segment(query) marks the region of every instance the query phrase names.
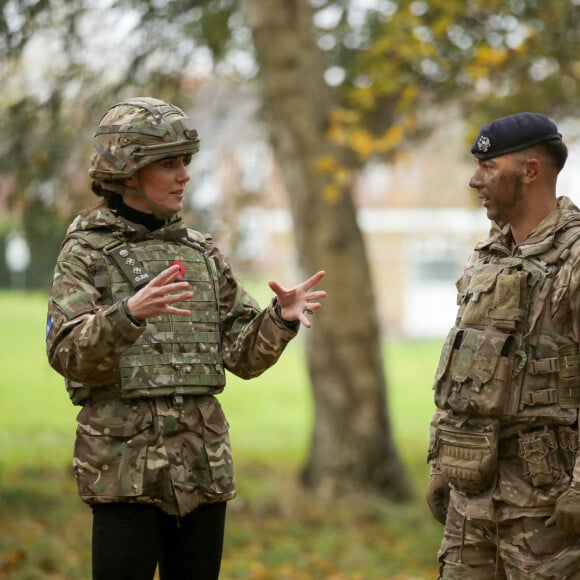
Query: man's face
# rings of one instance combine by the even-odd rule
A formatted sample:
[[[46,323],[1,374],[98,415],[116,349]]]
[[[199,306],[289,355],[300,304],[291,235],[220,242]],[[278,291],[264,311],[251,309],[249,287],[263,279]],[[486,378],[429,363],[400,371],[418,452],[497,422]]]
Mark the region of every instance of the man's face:
[[[521,160],[516,154],[507,154],[502,156],[482,161],[476,159],[476,169],[469,182],[470,186],[478,191],[478,197],[487,211],[487,217],[496,222],[513,224],[525,210],[524,203]]]

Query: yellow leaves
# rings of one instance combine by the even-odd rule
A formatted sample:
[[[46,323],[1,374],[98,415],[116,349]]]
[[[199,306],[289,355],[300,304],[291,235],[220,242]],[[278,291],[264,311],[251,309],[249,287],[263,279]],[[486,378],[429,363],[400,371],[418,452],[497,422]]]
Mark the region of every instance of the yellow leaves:
[[[376,145],[377,151],[382,152],[389,152],[397,146],[403,141],[404,137],[404,132],[403,128],[399,125],[393,125],[385,132],[383,136],[376,141]]]
[[[392,125],[382,134],[375,138],[367,129],[359,127],[352,129],[349,136],[349,147],[355,152],[361,160],[368,160],[372,155],[380,153],[388,153],[400,145],[404,138],[405,134],[403,127],[399,125]]]
[[[343,109],[332,112],[328,133],[329,140],[334,144],[354,152],[359,159],[364,162],[374,155],[381,155],[394,153],[403,142],[408,134],[416,127],[416,117],[410,113],[402,114],[389,126],[382,132],[373,133],[360,123],[360,113]],[[416,86],[410,86],[403,91],[397,105],[397,110],[402,111],[412,109],[418,98],[418,90]],[[329,173],[337,171],[336,160],[328,156],[318,158],[317,165],[319,171]]]
[[[457,15],[451,12],[446,14],[442,11],[439,18],[433,22],[431,30],[435,38],[440,39],[445,38],[448,33],[450,28],[455,25],[457,19]]]
[[[371,110],[375,106],[376,100],[376,91],[372,84],[364,87],[358,87],[352,90],[350,94],[350,98],[353,105],[362,110]]]
[[[336,109],[330,113],[327,136],[331,144],[348,153],[352,157],[353,153],[362,164],[374,156],[395,156],[409,134],[416,129],[416,116],[412,113],[403,111],[412,111],[419,97],[419,89],[413,84],[402,91],[396,109],[399,113],[394,123],[386,124],[383,131],[378,130],[374,131],[363,124],[361,112],[350,109]],[[321,189],[323,198],[327,203],[335,202],[350,184],[352,177],[351,171],[341,164],[339,157],[329,154],[325,154],[318,157],[315,161],[315,169],[326,177],[325,182]]]
[[[330,182],[323,186],[322,191],[323,200],[331,204],[337,201],[340,197],[342,192],[345,191],[345,187],[350,183],[350,172],[343,168],[330,177]]]
[[[329,203],[334,203],[339,199],[340,195],[340,189],[336,185],[332,184],[328,184],[323,187],[322,194],[324,200]]]
[[[365,159],[369,158],[375,150],[375,140],[367,129],[360,127],[356,127],[350,130],[349,143],[352,150],[356,152],[360,158]]]
[[[336,170],[337,162],[335,158],[329,155],[319,156],[316,162],[316,166],[319,171],[323,173],[330,173]]]
[[[328,133],[330,140],[336,145],[353,153],[363,162],[376,155],[391,155],[395,156],[399,148],[403,144],[408,132],[415,128],[415,117],[410,114],[399,117],[398,122],[387,127],[384,132],[374,135],[367,129],[358,123],[359,117],[357,113],[343,110],[335,112]],[[324,200],[329,203],[334,203],[349,186],[352,178],[351,171],[340,163],[339,159],[331,155],[321,155],[316,159],[315,164],[316,170],[326,177],[325,183],[322,187],[322,195]],[[416,92],[412,90],[405,96],[409,101],[416,98]]]
[[[341,193],[344,189],[350,183],[351,175],[349,170],[339,164],[336,158],[329,155],[322,155],[316,161],[316,167],[318,171],[327,176],[328,180],[322,189],[322,195],[324,200],[329,203],[333,203],[339,198]]]
[[[408,85],[402,92],[400,96],[397,108],[401,111],[407,110],[413,106],[417,101],[419,94],[419,89],[418,85],[414,84],[412,85]]]
[[[485,66],[495,67],[500,66],[505,63],[507,56],[507,52],[505,48],[494,48],[484,45],[482,45],[477,48],[474,60]]]
[[[505,64],[508,58],[508,51],[504,48],[493,48],[486,45],[482,45],[476,48],[474,57],[471,62],[465,65],[465,71],[469,76],[475,80],[488,77],[491,70],[496,69]]]
[[[327,136],[332,143],[338,145],[345,145],[347,141],[347,137],[349,128],[356,126],[361,122],[361,113],[349,109],[336,109],[331,112],[329,120],[329,126],[327,132]]]

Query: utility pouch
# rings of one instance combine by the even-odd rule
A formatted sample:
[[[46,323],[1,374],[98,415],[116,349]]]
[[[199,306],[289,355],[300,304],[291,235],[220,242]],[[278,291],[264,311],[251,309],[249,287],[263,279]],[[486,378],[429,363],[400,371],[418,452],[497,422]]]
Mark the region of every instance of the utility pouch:
[[[558,441],[554,430],[545,427],[543,431],[535,431],[519,434],[519,455],[524,462],[528,472],[524,474],[529,480],[534,487],[542,487],[553,484],[562,478],[563,465],[560,460],[558,450]]]
[[[497,472],[499,428],[499,420],[468,417],[459,418],[446,416],[439,421],[436,436],[436,451],[437,455],[436,464],[445,478],[458,490],[468,494],[478,494],[489,488]]]
[[[515,330],[519,322],[524,319],[526,312],[521,306],[524,302],[524,294],[526,287],[527,273],[521,271],[518,271],[507,274],[500,274],[497,279],[494,296],[494,306],[488,311],[487,315],[495,328],[506,330]]]
[[[505,270],[506,266],[502,264],[486,263],[478,266],[471,275],[464,291],[464,301],[461,316],[462,324],[468,325],[480,326],[484,324],[489,324],[488,313],[494,306],[494,289],[496,285],[497,279],[501,272]]]
[[[570,427],[559,427],[557,431],[557,438],[560,458],[566,472],[571,475],[574,467],[577,453],[579,447],[578,432],[574,429]]]
[[[561,346],[558,353],[559,370],[558,383],[558,400],[561,407],[566,408],[575,408],[580,406],[580,350],[577,344]]]

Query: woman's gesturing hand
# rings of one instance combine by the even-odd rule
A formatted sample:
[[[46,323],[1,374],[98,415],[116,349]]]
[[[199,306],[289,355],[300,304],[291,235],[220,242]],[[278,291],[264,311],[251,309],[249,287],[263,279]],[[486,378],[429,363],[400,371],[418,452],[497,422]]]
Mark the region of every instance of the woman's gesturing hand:
[[[305,327],[309,328],[312,326],[309,316],[321,307],[319,300],[324,298],[327,294],[325,290],[310,291],[325,275],[325,271],[319,271],[304,282],[290,289],[286,289],[281,286],[275,281],[270,281],[268,285],[276,295],[281,309],[281,315],[284,320],[290,321],[299,320]]]
[[[164,314],[187,316],[191,314],[190,310],[179,308],[174,305],[190,298],[194,294],[188,290],[190,284],[186,281],[176,281],[182,274],[180,264],[175,264],[163,271],[127,301],[128,312],[136,319],[144,320]]]

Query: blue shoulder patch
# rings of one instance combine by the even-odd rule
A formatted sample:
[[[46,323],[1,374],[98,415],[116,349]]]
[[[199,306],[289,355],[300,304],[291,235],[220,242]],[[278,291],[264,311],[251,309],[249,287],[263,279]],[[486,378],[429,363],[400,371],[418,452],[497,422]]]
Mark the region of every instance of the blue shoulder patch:
[[[46,330],[46,340],[48,340],[49,334],[52,328],[53,323],[52,319],[53,318],[49,315],[47,319]]]

